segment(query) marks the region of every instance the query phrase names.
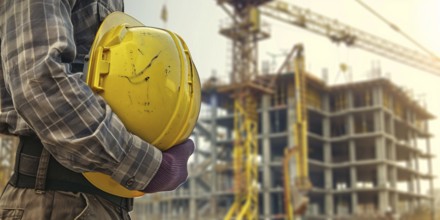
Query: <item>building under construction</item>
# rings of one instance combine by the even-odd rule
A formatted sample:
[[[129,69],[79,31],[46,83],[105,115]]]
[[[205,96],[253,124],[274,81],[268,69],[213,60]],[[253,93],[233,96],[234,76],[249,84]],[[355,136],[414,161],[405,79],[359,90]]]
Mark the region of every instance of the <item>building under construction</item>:
[[[223,86],[215,77],[203,83],[203,110],[193,135],[198,147],[191,162],[190,177],[187,183],[174,192],[153,194],[137,200],[135,218],[140,219],[294,219],[291,203],[299,200],[292,200],[290,190],[300,190],[297,194],[307,192],[308,205],[305,215],[307,219],[337,219],[361,216],[372,219],[389,214],[399,214],[425,203],[433,205],[433,198],[424,194],[425,188],[433,189],[430,137],[428,121],[434,117],[420,104],[401,88],[383,77],[360,82],[331,86],[305,72],[303,59],[296,45],[278,72],[272,75],[260,75],[258,69],[258,42],[270,37],[268,30],[261,20],[261,15],[302,28],[329,38],[333,41],[369,51],[429,72],[440,73],[440,63],[432,61],[432,57],[396,44],[281,0],[217,0],[217,4],[229,15],[230,22],[221,26],[220,33],[232,41],[230,83]],[[285,63],[293,63],[296,71],[286,70]],[[297,149],[294,157],[285,157]]]
[[[431,204],[432,198],[420,188],[424,183],[432,189],[433,180],[431,163],[430,134],[428,130],[428,121],[434,117],[428,112],[401,88],[384,78],[377,78],[366,81],[330,86],[309,75],[307,79],[308,142],[310,179],[313,186],[308,195],[310,201],[306,215],[308,219],[328,219],[332,217],[348,217],[356,215],[373,216],[393,212],[399,214],[425,203]],[[206,83],[203,92],[204,107],[194,134],[198,147],[191,164],[190,177],[187,183],[174,192],[154,194],[137,200],[134,219],[223,219],[234,200],[232,151],[234,140],[233,126],[234,120],[231,93],[222,92],[222,86],[213,84],[216,80],[212,79],[210,84]],[[293,145],[292,128],[295,113],[294,102],[294,74],[288,73],[278,76],[276,83],[276,93],[269,95],[262,95],[258,102],[258,114],[259,118],[258,141],[259,150],[258,165],[259,178],[258,182],[259,214],[260,219],[285,219],[282,161],[284,149]],[[422,164],[428,164],[422,170]]]
[[[298,103],[303,103],[307,128],[305,134],[306,172],[310,185],[306,194],[309,201],[305,215],[306,219],[351,219],[355,216],[364,216],[368,219],[376,219],[389,213],[400,214],[424,204],[433,204],[433,197],[424,193],[433,190],[432,159],[428,121],[434,117],[426,108],[401,88],[385,78],[376,78],[364,81],[331,86],[303,71],[284,70],[284,74],[258,75],[258,41],[269,38],[270,34],[260,20],[261,14],[277,20],[303,28],[326,37],[332,41],[363,49],[428,72],[440,73],[440,62],[433,62],[431,57],[406,48],[312,12],[289,4],[281,0],[216,0],[217,4],[225,10],[232,21],[221,28],[220,33],[232,41],[232,67],[229,84],[222,84],[219,79],[212,78],[204,83],[202,94],[202,111],[192,137],[198,146],[190,162],[188,181],[177,190],[146,195],[136,200],[132,219],[174,220],[255,219],[290,219],[286,206],[290,202],[287,198],[285,179],[291,178],[283,168],[286,149],[296,149],[298,137],[294,124],[298,122]],[[16,140],[4,138],[1,151],[2,175],[10,173]],[[255,130],[242,131],[237,128],[237,122],[244,124],[237,116],[237,104],[253,117],[249,120]],[[251,155],[241,154],[238,158],[236,151],[243,138],[256,148]],[[239,212],[255,212],[244,218],[232,217],[231,210],[238,204],[247,207]],[[299,91],[297,76],[304,72],[306,89]],[[253,168],[251,180],[242,178],[244,166]],[[251,196],[252,205],[241,204],[237,198]],[[299,93],[306,98],[302,102],[298,101]],[[242,163],[236,167],[237,159]]]

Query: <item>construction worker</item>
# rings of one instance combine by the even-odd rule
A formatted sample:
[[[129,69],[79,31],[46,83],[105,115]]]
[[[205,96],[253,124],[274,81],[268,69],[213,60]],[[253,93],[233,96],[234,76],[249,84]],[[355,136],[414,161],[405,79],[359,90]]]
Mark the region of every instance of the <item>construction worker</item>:
[[[86,1],[66,0],[1,0],[0,5],[0,38],[1,42],[0,95],[1,100],[0,129],[2,133],[16,135],[20,139],[13,176],[1,195],[0,206],[0,219],[130,219],[129,213],[132,209],[133,199],[107,193],[90,184],[81,173],[92,171],[105,174],[128,189],[148,193],[173,190],[187,179],[187,160],[194,150],[194,144],[190,139],[178,144],[163,152],[127,130],[125,126],[104,99],[95,93],[84,81],[84,60],[89,51],[100,24],[111,12],[123,10],[123,0],[90,0]]]

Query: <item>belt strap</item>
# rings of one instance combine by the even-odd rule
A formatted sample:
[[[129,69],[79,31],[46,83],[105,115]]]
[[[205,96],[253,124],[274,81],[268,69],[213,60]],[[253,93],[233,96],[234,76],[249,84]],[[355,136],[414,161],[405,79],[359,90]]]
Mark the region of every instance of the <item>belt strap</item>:
[[[129,198],[125,198],[109,194],[97,188],[87,181],[83,175],[72,171],[66,168],[56,161],[43,146],[40,140],[36,137],[21,136],[16,156],[16,163],[14,169],[14,173],[10,180],[11,185],[21,188],[34,188],[39,193],[44,193],[45,190],[56,190],[74,192],[82,192],[97,195],[128,211],[131,211],[133,207],[133,199]]]
[[[50,157],[50,155],[48,151],[44,148],[43,148],[39,161],[38,168],[36,176],[35,186],[35,190],[38,192],[44,192],[45,189],[46,179],[48,168]]]

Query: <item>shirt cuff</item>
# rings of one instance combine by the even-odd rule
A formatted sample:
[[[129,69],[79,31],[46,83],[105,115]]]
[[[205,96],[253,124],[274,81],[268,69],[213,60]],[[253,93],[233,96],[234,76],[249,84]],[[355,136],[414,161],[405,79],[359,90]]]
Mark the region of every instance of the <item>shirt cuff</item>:
[[[161,163],[162,159],[162,153],[159,149],[136,136],[132,135],[131,147],[124,157],[120,162],[116,169],[113,173],[111,177],[118,182],[123,186],[130,190],[144,190],[156,173]]]

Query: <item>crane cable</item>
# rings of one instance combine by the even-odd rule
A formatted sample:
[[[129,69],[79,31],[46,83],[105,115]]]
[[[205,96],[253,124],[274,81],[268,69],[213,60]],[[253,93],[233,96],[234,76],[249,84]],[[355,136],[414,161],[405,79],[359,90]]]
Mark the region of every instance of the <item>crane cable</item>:
[[[439,61],[440,61],[440,58],[435,54],[423,46],[414,39],[404,32],[396,25],[392,23],[386,19],[381,15],[366,4],[360,0],[354,0],[357,2],[377,17],[387,24],[395,31],[399,33],[405,37],[406,39],[410,41],[418,47],[430,55],[434,60]]]

